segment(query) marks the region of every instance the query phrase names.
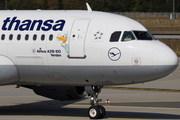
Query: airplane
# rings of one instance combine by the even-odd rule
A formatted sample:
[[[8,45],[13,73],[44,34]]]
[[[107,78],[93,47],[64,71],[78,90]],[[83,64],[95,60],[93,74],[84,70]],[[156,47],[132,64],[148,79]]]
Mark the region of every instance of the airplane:
[[[92,119],[104,118],[106,111],[104,107],[98,104],[101,100],[98,96],[103,86],[110,85],[120,85],[140,83],[155,80],[166,76],[173,72],[178,67],[178,56],[166,45],[153,37],[149,31],[140,23],[132,19],[120,15],[109,13],[94,11],[93,12],[87,2],[87,10],[10,10],[0,11],[0,27],[1,25],[0,34],[0,85],[15,85],[31,89],[37,94],[49,98],[59,100],[79,100],[83,98],[87,95],[90,96],[90,103],[91,105],[88,110],[88,116]]]

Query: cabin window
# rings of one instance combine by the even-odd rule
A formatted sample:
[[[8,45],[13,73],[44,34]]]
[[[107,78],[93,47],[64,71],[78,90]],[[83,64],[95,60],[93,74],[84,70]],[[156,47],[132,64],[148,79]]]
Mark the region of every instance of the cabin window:
[[[41,40],[44,41],[45,37],[44,33],[42,36],[41,34]]]
[[[53,36],[52,33],[49,37],[49,40],[52,41],[53,40]]]
[[[140,40],[153,40],[153,39],[150,34],[146,31],[133,31],[136,36],[137,39]]]
[[[33,40],[36,41],[37,37],[37,35],[35,33],[33,36]]]
[[[118,42],[121,34],[121,31],[115,31],[117,32],[112,33],[110,40],[110,42]]]
[[[11,33],[9,36],[9,40],[12,40],[13,39],[13,35]]]
[[[19,33],[17,36],[17,37],[18,42],[21,38],[21,35]]]
[[[1,40],[4,40],[5,38],[5,34],[2,34],[1,36]]]
[[[26,42],[29,38],[29,35],[27,33],[25,36],[25,37]]]
[[[124,31],[124,33],[121,41],[128,41],[135,40],[135,38],[132,32],[130,31]]]

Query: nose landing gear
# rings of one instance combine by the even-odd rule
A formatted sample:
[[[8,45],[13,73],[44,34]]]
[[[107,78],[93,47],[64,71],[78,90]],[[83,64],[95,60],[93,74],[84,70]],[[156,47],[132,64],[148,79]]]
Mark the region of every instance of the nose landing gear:
[[[100,99],[98,99],[98,94],[101,92],[102,86],[86,86],[86,88],[85,88],[88,95],[89,96],[91,96],[90,100],[91,108],[90,106],[88,110],[88,114],[91,120],[92,119],[97,119],[104,118],[105,114],[106,116],[106,111],[104,107],[102,105],[98,105],[98,102],[103,101]]]

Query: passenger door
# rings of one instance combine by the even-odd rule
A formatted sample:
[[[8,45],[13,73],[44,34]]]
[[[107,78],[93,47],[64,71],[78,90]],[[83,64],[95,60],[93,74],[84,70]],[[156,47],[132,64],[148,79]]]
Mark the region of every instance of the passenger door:
[[[70,36],[69,49],[69,58],[83,58],[87,57],[85,55],[85,41],[88,28],[90,21],[91,20],[84,20],[80,19],[82,20],[75,20],[73,26],[71,30]]]

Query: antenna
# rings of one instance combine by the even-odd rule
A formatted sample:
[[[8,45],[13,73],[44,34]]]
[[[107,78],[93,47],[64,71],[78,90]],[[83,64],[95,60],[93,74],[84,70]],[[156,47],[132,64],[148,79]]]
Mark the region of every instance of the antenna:
[[[87,9],[88,11],[92,11],[92,10],[88,3],[86,2]]]

